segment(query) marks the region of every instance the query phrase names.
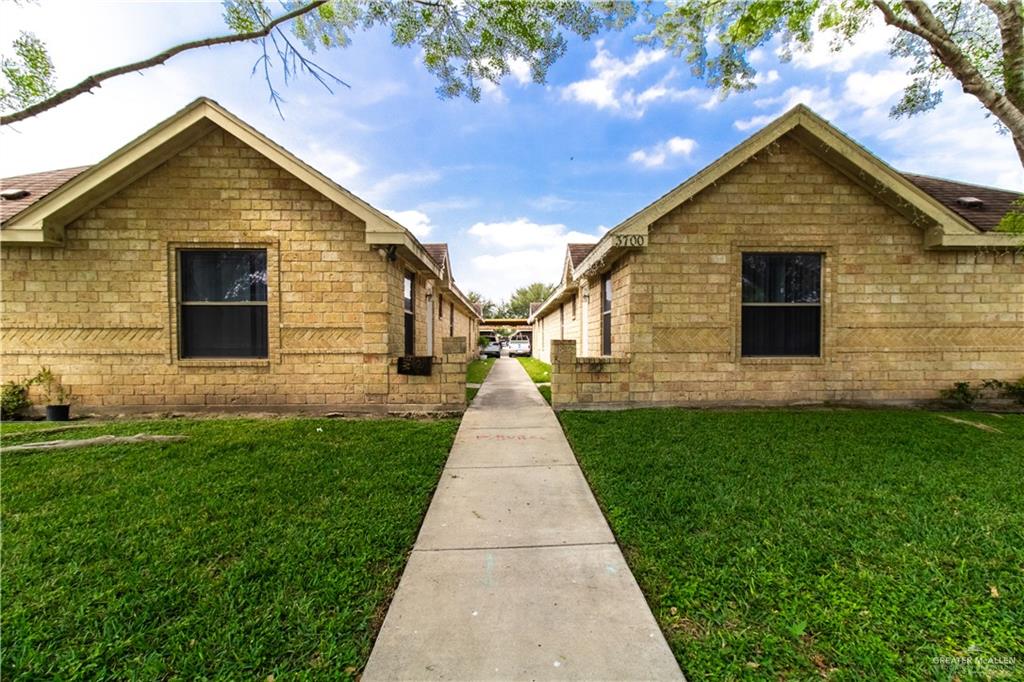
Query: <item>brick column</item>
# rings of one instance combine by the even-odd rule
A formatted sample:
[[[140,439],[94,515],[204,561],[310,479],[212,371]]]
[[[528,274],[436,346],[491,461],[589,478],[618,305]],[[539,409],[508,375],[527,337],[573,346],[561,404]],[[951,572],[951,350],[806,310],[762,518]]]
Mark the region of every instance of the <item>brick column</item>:
[[[576,373],[576,340],[551,340],[551,347],[552,369],[551,373],[552,407],[557,408],[572,404],[577,402]]]
[[[442,339],[443,364],[441,368],[441,401],[446,406],[464,408],[466,404],[466,393],[467,345],[465,337],[447,337]]]

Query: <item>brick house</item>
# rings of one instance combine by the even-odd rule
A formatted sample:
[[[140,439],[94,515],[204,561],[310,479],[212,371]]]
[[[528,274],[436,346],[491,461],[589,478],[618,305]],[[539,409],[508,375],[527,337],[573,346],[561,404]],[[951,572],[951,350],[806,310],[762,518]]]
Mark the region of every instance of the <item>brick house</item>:
[[[909,402],[933,400],[956,381],[1009,380],[1024,376],[1024,256],[1019,237],[994,230],[1021,194],[897,172],[805,107],[799,105],[706,168],[607,233],[596,245],[569,245],[560,286],[532,315],[536,355],[552,362],[552,393],[554,406],[665,404],[779,404],[803,402]]]
[[[3,380],[25,378],[48,364],[77,394],[80,412],[113,412],[227,409],[373,412],[464,409],[465,364],[475,344],[480,315],[454,283],[446,244],[422,244],[398,223],[322,175],[210,100],[200,99],[93,166],[4,179],[0,235],[0,336]],[[406,355],[433,359],[408,362]]]

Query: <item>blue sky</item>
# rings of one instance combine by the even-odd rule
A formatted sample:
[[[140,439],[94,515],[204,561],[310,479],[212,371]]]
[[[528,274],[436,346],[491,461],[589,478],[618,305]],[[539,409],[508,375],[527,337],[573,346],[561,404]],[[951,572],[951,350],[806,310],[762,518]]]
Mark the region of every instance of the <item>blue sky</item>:
[[[318,62],[352,85],[329,94],[309,78],[279,88],[286,99],[283,121],[270,103],[263,79],[249,76],[260,49],[252,45],[227,46],[183,55],[156,69],[110,81],[98,91],[24,123],[0,130],[0,176],[93,163],[202,94],[211,97],[352,191],[397,217],[423,240],[449,242],[459,285],[494,298],[505,298],[517,285],[558,279],[566,241],[589,241],[702,168],[793,104],[806,103],[898,169],[1012,188],[1024,188],[1024,176],[1009,139],[998,134],[975,102],[951,83],[943,104],[931,114],[895,122],[886,115],[905,81],[905,67],[887,57],[887,31],[879,26],[838,57],[821,45],[782,64],[771,47],[758,51],[759,88],[723,101],[691,76],[683,60],[637,45],[635,28],[588,41],[571,40],[567,54],[549,71],[547,84],[534,84],[519,64],[499,87],[486,88],[481,102],[438,99],[435,79],[421,66],[418,50],[393,47],[384,33],[356,33],[352,47],[319,53]],[[6,49],[18,29],[32,30],[49,45],[62,86],[92,72],[145,56],[175,42],[224,31],[220,3],[43,3],[37,6],[0,5],[0,40]]]

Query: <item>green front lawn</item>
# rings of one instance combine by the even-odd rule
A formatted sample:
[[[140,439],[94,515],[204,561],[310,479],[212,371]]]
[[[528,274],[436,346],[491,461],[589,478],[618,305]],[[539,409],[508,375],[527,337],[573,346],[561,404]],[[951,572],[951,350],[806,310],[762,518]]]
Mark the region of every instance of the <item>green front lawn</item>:
[[[518,360],[527,372],[531,379],[536,383],[546,383],[551,381],[551,365],[532,357],[519,357]]]
[[[640,410],[624,412],[562,412],[564,430],[688,679],[922,679],[1024,677],[1024,483],[1024,415],[949,414],[998,429],[997,433],[950,421],[935,413],[911,411],[787,411],[699,412],[676,410]],[[957,667],[942,657],[1002,658],[978,668]]]
[[[277,420],[151,420],[101,425],[46,437],[4,424],[4,446],[42,438],[81,438],[106,433],[128,435],[141,432],[188,435],[184,443],[107,446],[50,452],[4,453],[0,462],[3,483],[2,660],[3,679],[189,679],[352,678],[362,670],[458,427],[457,421],[283,419]]]

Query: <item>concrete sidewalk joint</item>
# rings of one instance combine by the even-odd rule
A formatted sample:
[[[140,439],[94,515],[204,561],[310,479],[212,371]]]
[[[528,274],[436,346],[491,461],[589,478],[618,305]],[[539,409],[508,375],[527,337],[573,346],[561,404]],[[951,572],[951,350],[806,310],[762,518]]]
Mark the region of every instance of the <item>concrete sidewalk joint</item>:
[[[464,417],[412,553],[365,670],[362,680],[683,680],[683,676],[595,500],[555,416],[517,360],[498,359]]]

